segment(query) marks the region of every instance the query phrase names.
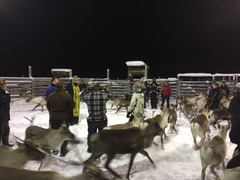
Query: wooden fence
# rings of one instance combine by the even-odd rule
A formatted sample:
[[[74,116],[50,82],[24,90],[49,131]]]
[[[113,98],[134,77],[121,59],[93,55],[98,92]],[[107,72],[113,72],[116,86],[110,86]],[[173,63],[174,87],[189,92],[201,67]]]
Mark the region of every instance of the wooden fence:
[[[167,80],[172,89],[171,100],[174,101],[178,95],[196,95],[201,92],[206,94],[207,88],[212,81],[217,81],[220,85],[222,80],[225,80],[230,90],[231,94],[233,94],[235,84],[239,82],[240,78],[238,78],[240,74],[207,74],[178,74],[177,78],[160,79],[156,79],[157,84],[158,82],[160,92],[165,80]],[[42,78],[38,77],[0,77],[1,79],[5,79],[7,84],[8,90],[11,94],[11,98],[27,98],[32,95],[39,96],[45,96],[46,90],[48,86],[51,82],[51,77],[45,77]],[[132,83],[128,80],[113,80],[106,78],[79,78],[79,85],[81,80],[88,86],[96,81],[107,86],[112,94],[122,96],[126,94],[132,94],[132,87],[135,81],[140,81],[141,83],[145,83],[139,79],[134,79]],[[60,81],[63,81],[64,85],[70,82],[71,78],[59,78]],[[152,79],[147,79],[148,83],[152,83]],[[161,96],[159,92],[159,99],[161,99]]]

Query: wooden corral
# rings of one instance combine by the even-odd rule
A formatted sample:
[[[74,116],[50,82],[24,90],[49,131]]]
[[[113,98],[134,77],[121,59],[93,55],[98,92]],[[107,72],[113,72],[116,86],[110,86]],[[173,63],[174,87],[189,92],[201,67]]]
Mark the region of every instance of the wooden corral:
[[[178,94],[187,95],[196,95],[200,93],[201,92],[205,94],[209,85],[214,81],[218,83],[221,87],[222,81],[225,81],[230,90],[230,94],[233,95],[234,87],[237,82],[238,76],[237,74],[220,74],[200,73],[186,73],[184,74],[179,74],[177,75],[179,82]]]

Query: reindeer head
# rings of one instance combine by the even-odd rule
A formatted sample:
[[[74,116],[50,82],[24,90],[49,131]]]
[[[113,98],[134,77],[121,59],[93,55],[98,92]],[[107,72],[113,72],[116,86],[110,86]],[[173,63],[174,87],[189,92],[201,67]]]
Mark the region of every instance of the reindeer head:
[[[67,126],[63,124],[59,129],[60,133],[60,136],[63,138],[61,139],[70,140],[75,140],[75,135],[71,132]]]

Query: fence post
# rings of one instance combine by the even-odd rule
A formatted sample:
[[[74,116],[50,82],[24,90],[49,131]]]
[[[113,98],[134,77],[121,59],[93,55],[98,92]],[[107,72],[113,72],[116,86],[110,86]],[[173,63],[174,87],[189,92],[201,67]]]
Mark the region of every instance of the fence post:
[[[33,67],[29,66],[28,65],[29,77],[32,77],[32,68]]]
[[[130,80],[127,80],[127,94],[131,95],[130,93],[131,89],[130,91],[131,87],[130,89],[131,83],[130,85]]]
[[[109,79],[110,75],[110,73],[108,72],[110,72],[108,68],[107,70],[107,79]]]
[[[69,78],[72,78],[72,69],[70,69],[69,74]]]

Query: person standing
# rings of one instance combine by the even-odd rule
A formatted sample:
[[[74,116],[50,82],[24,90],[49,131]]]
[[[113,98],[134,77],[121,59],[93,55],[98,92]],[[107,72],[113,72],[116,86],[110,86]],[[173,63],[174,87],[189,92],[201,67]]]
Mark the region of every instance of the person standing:
[[[158,95],[159,90],[158,88],[158,84],[156,82],[155,78],[153,78],[152,83],[149,87],[150,91],[151,108],[153,109],[157,109]]]
[[[47,108],[50,114],[50,123],[51,129],[55,129],[56,130],[60,128],[63,123],[65,123],[68,128],[69,126],[69,121],[68,123],[69,118],[69,114],[68,111],[73,109],[74,107],[74,103],[71,96],[69,94],[64,91],[63,87],[64,87],[62,82],[59,81],[56,85],[56,89],[55,92],[50,94],[47,101]],[[67,141],[65,141],[61,147],[60,155],[61,157],[65,156],[68,152],[67,147]],[[57,151],[52,152],[56,155],[59,152]]]
[[[212,90],[212,83],[208,86],[207,93],[208,98],[209,96],[209,95]]]
[[[223,95],[228,96],[230,96],[230,92],[229,88],[226,84],[226,81],[222,81],[222,85],[221,85],[220,89],[223,93]]]
[[[73,110],[70,110],[69,113],[69,121],[70,125],[73,125],[78,124],[79,120],[80,108],[80,97],[78,96],[80,92],[80,88],[78,84],[78,77],[75,75],[71,81],[67,85],[65,91],[69,93],[71,96],[73,100],[75,105]]]
[[[212,88],[213,88],[209,95],[208,101],[208,105],[211,110],[217,109],[219,105],[223,93],[222,92],[219,88],[219,87],[218,83],[214,82],[212,84]]]
[[[48,97],[48,96],[56,90],[56,85],[58,81],[58,79],[54,77],[51,79],[51,82],[49,86],[47,87],[46,94],[46,102]]]
[[[133,91],[132,98],[130,104],[128,108],[128,111],[126,117],[129,118],[129,121],[133,121],[134,117],[138,114],[141,116],[143,116],[144,112],[144,93],[141,91],[140,86],[141,86],[140,82],[136,82],[133,87],[134,93]]]
[[[144,95],[144,108],[146,108],[147,94],[146,96],[147,92],[144,82],[143,84],[141,84],[140,88]]]
[[[0,80],[0,144],[12,147],[13,145],[9,143],[9,137],[10,129],[9,125],[10,115],[10,100],[11,102],[10,94],[7,90],[6,91],[7,87],[5,80],[1,79]]]
[[[235,89],[234,96],[230,103],[228,111],[231,113],[231,120],[233,124],[234,119],[236,116],[240,111],[240,83],[238,83],[235,85]]]
[[[150,90],[149,87],[150,89],[148,82],[146,81],[145,80],[144,84],[146,88],[146,101],[148,104],[149,100],[149,94]]]
[[[85,91],[81,92],[80,95],[81,99],[87,104],[88,110],[89,115],[87,119],[88,127],[88,134],[87,141],[88,147],[87,152],[91,153],[92,151],[90,140],[91,135],[97,132],[97,131],[100,132],[103,128],[107,126],[108,121],[107,120],[106,112],[107,112],[106,108],[106,104],[108,100],[109,100],[114,96],[105,92],[104,91],[106,86],[103,86],[98,83],[93,84],[95,85],[90,85],[89,88],[85,89]]]
[[[168,81],[164,81],[164,84],[161,91],[161,96],[162,100],[161,107],[162,108],[164,107],[165,99],[167,103],[167,107],[169,110],[170,106],[169,102],[170,100],[171,92],[171,88],[169,84],[168,85]]]
[[[80,92],[85,90],[86,89],[86,85],[85,85],[83,80],[81,80],[81,82],[79,86],[80,90]]]

